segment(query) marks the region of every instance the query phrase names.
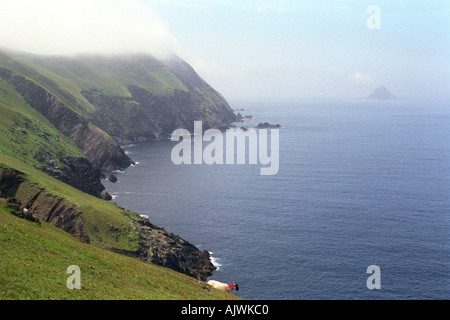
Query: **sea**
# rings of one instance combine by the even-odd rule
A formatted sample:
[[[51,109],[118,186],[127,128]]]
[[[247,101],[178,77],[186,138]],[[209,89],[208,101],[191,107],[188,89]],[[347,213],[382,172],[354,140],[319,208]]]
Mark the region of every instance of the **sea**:
[[[236,125],[253,129],[259,123],[279,124],[279,169],[277,175],[261,175],[262,164],[251,164],[175,165],[170,155],[177,142],[157,141],[124,146],[126,153],[136,162],[135,166],[114,173],[119,181],[114,184],[104,180],[105,185],[117,204],[145,216],[153,223],[182,237],[202,250],[208,250],[217,269],[211,278],[226,283],[237,282],[241,290],[232,293],[250,300],[435,300],[450,299],[450,104],[446,102],[401,99],[384,101],[355,100],[349,101],[256,102],[236,103],[232,107],[254,117]]]

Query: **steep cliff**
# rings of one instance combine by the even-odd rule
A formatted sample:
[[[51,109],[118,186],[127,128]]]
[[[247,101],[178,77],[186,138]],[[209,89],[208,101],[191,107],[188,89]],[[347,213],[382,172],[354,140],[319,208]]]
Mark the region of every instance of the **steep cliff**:
[[[137,214],[111,204],[106,208],[100,199],[88,199],[89,196],[78,196],[76,201],[63,197],[48,186],[35,182],[35,180],[51,179],[40,175],[33,177],[0,162],[0,198],[5,198],[17,204],[20,210],[27,209],[30,214],[65,231],[83,242],[121,254],[130,256],[165,267],[201,280],[206,280],[216,268],[211,263],[208,251],[202,252],[194,246],[180,237],[154,225]],[[60,182],[51,181],[53,188],[72,192],[69,187]],[[33,169],[28,168],[30,175],[37,174]],[[12,159],[0,158],[4,162],[11,162]],[[85,201],[89,201],[89,205],[84,205]]]
[[[109,300],[113,301],[130,299],[147,301],[152,300],[242,300],[236,296],[219,290],[212,290],[201,281],[166,268],[97,248],[91,245],[82,243],[72,236],[41,220],[37,222],[22,216],[19,207],[13,202],[0,198],[0,268],[1,272],[0,285],[0,295],[2,300]],[[69,264],[77,265],[81,272],[81,290],[67,290],[66,280],[69,275],[64,276]],[[180,312],[173,309],[174,317]]]
[[[0,167],[0,197],[13,199],[21,206],[28,209],[32,215],[51,223],[81,240],[103,249],[107,249],[161,265],[203,280],[210,276],[215,268],[211,262],[207,250],[202,252],[178,236],[159,228],[137,214],[100,199],[104,187],[100,182],[100,170],[111,171],[128,167],[134,162],[121,149],[120,144],[166,138],[177,128],[192,129],[195,120],[202,120],[205,128],[227,128],[236,118],[231,108],[222,96],[205,82],[185,61],[175,56],[163,61],[144,55],[112,56],[43,56],[0,49],[0,157],[4,165]]]
[[[163,62],[147,55],[109,56],[74,56],[70,57],[44,56],[8,51],[2,51],[0,55],[0,78],[12,85],[28,104],[46,118],[63,134],[71,139],[82,151],[93,167],[108,171],[128,167],[132,162],[120,148],[120,144],[151,140],[168,137],[172,131],[181,127],[191,129],[195,120],[202,120],[205,128],[227,128],[235,119],[235,115],[225,99],[202,79],[191,66],[175,55]]]
[[[24,99],[28,104],[40,113],[54,125],[60,132],[74,141],[76,145],[80,148],[94,167],[106,170],[114,170],[127,167],[133,162],[125,154],[118,144],[100,129],[95,126],[82,116],[66,106],[55,97],[42,87],[20,75],[15,74],[8,70],[0,68],[0,76],[11,84]]]

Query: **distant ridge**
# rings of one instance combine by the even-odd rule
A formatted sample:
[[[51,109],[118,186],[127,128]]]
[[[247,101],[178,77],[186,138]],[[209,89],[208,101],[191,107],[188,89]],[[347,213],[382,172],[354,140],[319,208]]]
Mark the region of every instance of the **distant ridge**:
[[[381,86],[374,90],[368,98],[368,99],[377,100],[388,100],[397,99],[397,97],[390,92],[385,86]]]

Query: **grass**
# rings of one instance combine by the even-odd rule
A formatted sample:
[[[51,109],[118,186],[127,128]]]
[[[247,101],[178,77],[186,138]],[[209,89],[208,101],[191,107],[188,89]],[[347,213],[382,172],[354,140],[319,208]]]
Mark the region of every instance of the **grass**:
[[[79,190],[57,180],[17,159],[4,155],[0,155],[0,166],[12,168],[25,174],[29,184],[25,184],[20,188],[45,189],[48,194],[64,199],[80,208],[83,213],[83,218],[92,245],[102,248],[112,248],[129,251],[135,251],[138,247],[139,237],[133,226],[132,220],[138,220],[142,219],[139,215],[124,209],[111,202],[106,201],[87,194]],[[112,232],[110,226],[117,228],[120,232]],[[123,236],[118,237],[116,233],[120,233]],[[21,190],[21,192],[27,192],[27,190]]]
[[[5,300],[187,300],[204,300],[215,299],[219,300],[238,299],[236,296],[216,290],[204,290],[205,285],[192,278],[171,270],[84,244],[66,233],[49,224],[41,221],[41,225],[15,217],[11,214],[4,199],[0,199],[0,299]],[[67,279],[71,276],[65,272],[70,265],[75,265],[81,268],[81,290],[70,290],[66,288]]]
[[[74,111],[84,116],[96,111],[96,107],[87,101],[81,92],[84,90],[97,89],[108,95],[122,97],[130,97],[128,85],[138,86],[158,95],[171,95],[175,89],[189,91],[184,85],[170,70],[155,59],[148,56],[135,56],[133,62],[127,61],[132,57],[108,57],[86,56],[61,57],[55,56],[42,56],[30,54],[9,52],[3,54],[3,59],[0,59],[0,66],[19,74],[23,75],[40,85]]]
[[[0,153],[21,159],[28,164],[37,168],[42,168],[42,163],[51,157],[55,160],[57,165],[60,165],[59,160],[66,156],[75,157],[84,156],[82,152],[71,139],[63,135],[40,113],[28,105],[25,101],[11,85],[4,80],[0,78]]]
[[[38,189],[76,205],[82,213],[82,218],[92,245],[83,244],[68,234],[46,223],[38,224],[19,219],[11,214],[11,210],[4,200],[0,200],[0,299],[226,299],[235,297],[222,292],[208,291],[194,279],[163,268],[120,255],[104,249],[109,248],[126,251],[135,251],[138,247],[139,236],[133,225],[133,221],[142,220],[139,215],[119,207],[113,203],[88,195],[57,180],[40,171],[49,159],[54,159],[59,166],[59,160],[68,156],[79,157],[84,155],[73,141],[61,134],[45,117],[30,106],[11,84],[0,78],[0,167],[9,167],[24,173],[27,181],[20,186],[22,192],[31,194]],[[83,90],[95,89],[106,95],[122,98],[130,97],[128,85],[138,86],[160,96],[171,96],[175,90],[189,91],[181,81],[161,63],[149,57],[139,57],[128,62],[120,58],[81,57],[75,58],[45,57],[0,51],[0,67],[12,71],[14,75],[21,75],[44,88],[66,106],[87,119],[100,110],[84,98]],[[78,265],[82,271],[82,291],[67,290],[65,282],[68,276],[65,271],[69,265]],[[137,104],[125,99],[123,114]],[[121,113],[112,112],[111,118],[116,115]]]

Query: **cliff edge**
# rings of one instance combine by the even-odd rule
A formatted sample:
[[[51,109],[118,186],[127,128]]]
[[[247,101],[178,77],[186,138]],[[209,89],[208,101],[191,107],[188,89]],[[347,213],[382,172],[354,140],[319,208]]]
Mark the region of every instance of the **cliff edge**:
[[[19,210],[25,209],[34,217],[49,223],[66,232],[83,242],[101,248],[165,267],[204,281],[211,276],[215,268],[207,251],[201,251],[194,246],[180,237],[154,225],[137,214],[113,204],[82,193],[77,190],[12,159],[0,155],[0,198],[8,199],[8,201],[17,205]],[[8,165],[19,166],[24,171],[20,171]]]
[[[201,78],[190,65],[177,56],[161,61],[147,55],[98,56],[94,55],[66,56],[45,56],[2,49],[0,53],[0,198],[7,198],[36,217],[52,224],[72,235],[85,243],[170,268],[204,281],[215,270],[207,251],[202,252],[182,238],[154,225],[137,214],[101,199],[105,189],[100,180],[102,170],[109,171],[126,168],[134,163],[121,148],[122,144],[168,138],[174,130],[180,128],[193,129],[194,121],[203,121],[205,129],[214,128],[225,129],[237,118],[224,98]]]

